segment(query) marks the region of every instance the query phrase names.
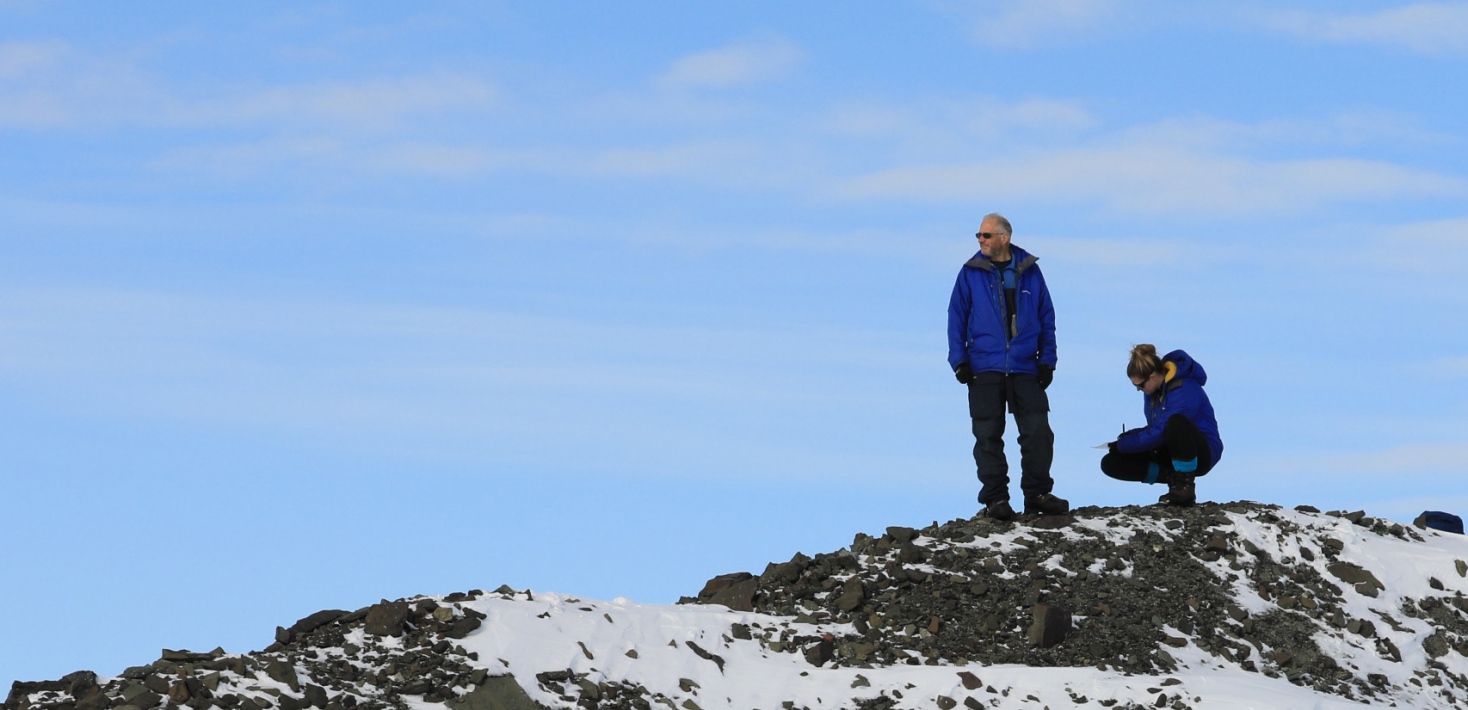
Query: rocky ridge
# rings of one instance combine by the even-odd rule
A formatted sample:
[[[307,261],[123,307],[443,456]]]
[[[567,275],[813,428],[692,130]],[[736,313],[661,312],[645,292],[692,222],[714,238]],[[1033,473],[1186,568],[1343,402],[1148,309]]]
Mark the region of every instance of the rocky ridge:
[[[1334,696],[1384,705],[1403,702],[1448,708],[1468,701],[1468,562],[1436,556],[1420,568],[1420,578],[1382,580],[1382,567],[1356,553],[1363,540],[1400,546],[1405,555],[1437,533],[1350,513],[1241,502],[1179,510],[1155,507],[1079,508],[1068,516],[1023,519],[1011,524],[975,518],[856,537],[848,548],[769,564],[762,573],[721,574],[683,605],[724,605],[733,611],[723,634],[668,643],[722,674],[741,659],[790,657],[805,667],[852,673],[850,708],[1002,707],[1011,692],[988,670],[993,666],[1094,668],[1113,674],[1157,677],[1153,707],[1192,707],[1202,699],[1180,691],[1171,675],[1204,664],[1261,675]],[[356,611],[326,610],[277,629],[275,644],[248,654],[165,650],[158,660],[109,679],[84,670],[55,681],[14,684],[4,710],[307,710],[406,710],[445,705],[452,710],[561,707],[699,710],[698,682],[686,677],[664,686],[610,667],[608,656],[632,664],[640,650],[617,651],[581,643],[574,662],[524,669],[473,650],[487,648],[486,604],[531,604],[534,593],[504,588],[382,602]],[[908,685],[879,689],[875,673],[898,666],[951,667],[963,692],[922,693]],[[568,598],[566,611],[626,624],[592,603]],[[1139,702],[1097,699],[1098,707],[1140,707]],[[1067,688],[1073,704],[1093,702]],[[546,607],[537,617],[549,618],[563,606]]]
[[[761,574],[737,573],[713,578],[693,601],[798,618],[814,623],[849,624],[854,633],[824,640],[793,639],[812,660],[862,667],[894,664],[1088,666],[1128,673],[1161,674],[1178,670],[1170,649],[1195,646],[1227,664],[1347,698],[1369,700],[1391,694],[1388,675],[1341,657],[1345,653],[1402,664],[1403,646],[1423,652],[1427,660],[1405,683],[1421,688],[1436,688],[1448,700],[1468,703],[1468,677],[1441,661],[1468,656],[1468,565],[1457,559],[1453,575],[1425,576],[1425,586],[1437,593],[1394,600],[1371,570],[1344,558],[1351,537],[1368,534],[1408,542],[1423,542],[1423,531],[1356,513],[1322,513],[1307,506],[1294,511],[1249,502],[1178,509],[1159,507],[1079,508],[1069,516],[1029,519],[1016,525],[981,519],[957,520],[920,529],[891,527],[881,536],[858,535],[847,550],[771,564]],[[1333,519],[1325,532],[1310,520]]]

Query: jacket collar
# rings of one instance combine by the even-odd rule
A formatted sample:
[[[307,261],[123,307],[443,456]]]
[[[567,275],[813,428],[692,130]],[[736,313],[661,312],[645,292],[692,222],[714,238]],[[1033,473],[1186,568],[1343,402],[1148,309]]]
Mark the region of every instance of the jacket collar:
[[[1038,257],[1030,254],[1023,249],[1011,244],[1010,249],[1015,272],[1022,273],[1037,261]],[[973,256],[964,266],[981,269],[993,272],[995,268],[992,261],[980,251]]]

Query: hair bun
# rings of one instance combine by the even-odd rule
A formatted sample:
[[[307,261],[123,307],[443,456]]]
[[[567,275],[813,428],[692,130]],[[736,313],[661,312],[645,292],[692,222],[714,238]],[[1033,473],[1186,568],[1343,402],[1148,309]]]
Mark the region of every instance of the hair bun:
[[[1157,350],[1154,344],[1136,344],[1132,348],[1127,369],[1128,377],[1139,378],[1147,377],[1161,366],[1161,362],[1157,355]]]

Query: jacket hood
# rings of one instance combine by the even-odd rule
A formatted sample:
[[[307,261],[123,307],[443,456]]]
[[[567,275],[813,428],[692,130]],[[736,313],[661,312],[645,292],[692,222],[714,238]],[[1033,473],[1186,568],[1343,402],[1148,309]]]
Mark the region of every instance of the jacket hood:
[[[1016,271],[1024,270],[1039,259],[1025,250],[1011,243],[1010,247],[1012,258],[1012,262]],[[979,250],[965,265],[970,267],[988,270],[993,270],[992,262]]]
[[[1173,364],[1177,373],[1170,380],[1179,382],[1185,379],[1195,380],[1200,386],[1206,384],[1207,378],[1206,372],[1202,366],[1191,358],[1185,351],[1178,349],[1170,352],[1162,358],[1163,362]]]

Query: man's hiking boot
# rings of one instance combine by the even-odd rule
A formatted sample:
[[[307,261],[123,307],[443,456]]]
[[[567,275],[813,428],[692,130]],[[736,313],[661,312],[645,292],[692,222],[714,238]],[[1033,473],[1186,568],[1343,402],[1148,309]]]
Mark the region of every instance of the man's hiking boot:
[[[1174,473],[1172,480],[1168,483],[1169,491],[1158,499],[1159,504],[1167,506],[1180,507],[1190,507],[1196,503],[1196,494],[1194,480],[1194,476]]]
[[[1033,496],[1025,497],[1024,514],[1057,515],[1069,513],[1069,502],[1050,493]]]
[[[999,521],[1012,521],[1017,516],[1007,499],[986,505],[980,513],[981,517],[987,518]]]

